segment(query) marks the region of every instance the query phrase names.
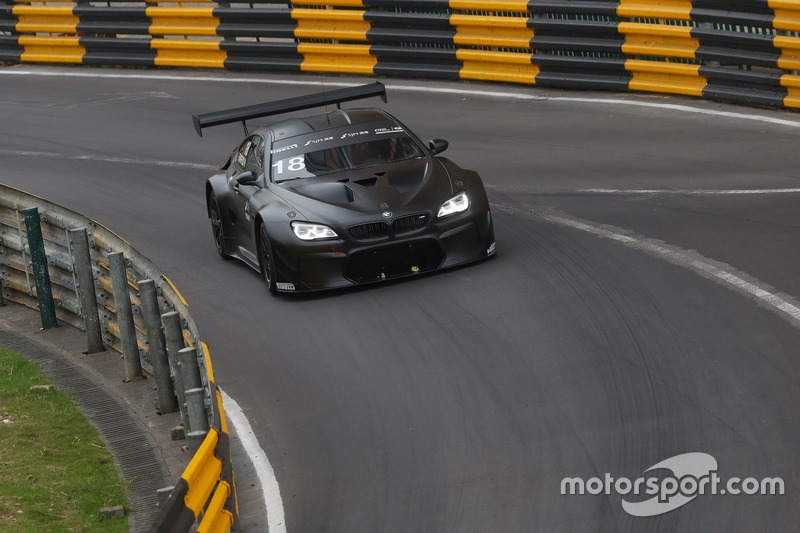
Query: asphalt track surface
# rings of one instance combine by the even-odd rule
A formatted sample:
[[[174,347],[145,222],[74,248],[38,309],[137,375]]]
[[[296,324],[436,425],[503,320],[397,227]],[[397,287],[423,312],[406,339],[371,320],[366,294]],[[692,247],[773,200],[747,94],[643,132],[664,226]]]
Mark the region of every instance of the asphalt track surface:
[[[288,532],[354,532],[797,531],[799,526],[800,352],[797,306],[800,229],[800,114],[657,96],[551,91],[499,85],[388,80],[390,110],[424,138],[445,137],[452,145],[444,155],[483,174],[493,210],[499,255],[486,262],[412,280],[306,297],[271,297],[254,271],[216,256],[204,208],[203,181],[242,136],[238,124],[214,128],[197,138],[189,115],[317,91],[318,78],[211,72],[26,68],[2,68],[0,100],[0,180],[83,213],[112,228],[158,264],[183,293],[212,352],[218,384],[241,406],[276,473]],[[719,478],[778,477],[785,482],[785,495],[702,495],[670,512],[646,518],[623,511],[622,500],[643,501],[649,495],[561,495],[564,477],[638,479],[661,460],[700,451],[716,458]],[[364,81],[356,78],[325,77],[326,86]],[[65,72],[74,76],[11,75],[8,71],[53,74]]]

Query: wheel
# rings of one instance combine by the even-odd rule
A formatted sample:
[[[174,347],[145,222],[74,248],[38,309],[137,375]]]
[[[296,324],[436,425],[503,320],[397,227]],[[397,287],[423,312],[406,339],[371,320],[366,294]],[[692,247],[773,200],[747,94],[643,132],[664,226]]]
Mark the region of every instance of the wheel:
[[[276,286],[274,260],[271,248],[270,240],[264,225],[261,223],[259,233],[259,246],[261,275],[265,282],[268,291],[274,294],[277,290]]]
[[[230,257],[225,251],[225,237],[219,207],[215,196],[212,194],[209,201],[210,207],[210,215],[213,238],[217,252],[223,259],[227,259]]]

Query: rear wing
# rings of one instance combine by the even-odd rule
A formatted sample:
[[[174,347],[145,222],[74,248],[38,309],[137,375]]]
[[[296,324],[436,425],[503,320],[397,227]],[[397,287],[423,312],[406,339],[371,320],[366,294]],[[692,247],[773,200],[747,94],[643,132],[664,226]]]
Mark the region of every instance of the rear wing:
[[[380,81],[370,84],[327,91],[321,93],[301,96],[265,103],[197,115],[192,115],[195,129],[201,138],[203,128],[241,121],[247,135],[246,120],[302,110],[336,103],[338,109],[341,103],[376,96],[380,96],[383,102],[387,102],[385,87]]]

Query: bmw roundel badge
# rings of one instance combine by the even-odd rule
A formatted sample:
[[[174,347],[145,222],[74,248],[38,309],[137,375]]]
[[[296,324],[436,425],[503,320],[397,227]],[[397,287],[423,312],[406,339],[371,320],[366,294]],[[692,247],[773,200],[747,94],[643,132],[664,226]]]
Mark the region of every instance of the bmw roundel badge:
[[[386,218],[391,218],[392,214],[392,213],[388,211],[384,211],[382,214],[383,217]]]

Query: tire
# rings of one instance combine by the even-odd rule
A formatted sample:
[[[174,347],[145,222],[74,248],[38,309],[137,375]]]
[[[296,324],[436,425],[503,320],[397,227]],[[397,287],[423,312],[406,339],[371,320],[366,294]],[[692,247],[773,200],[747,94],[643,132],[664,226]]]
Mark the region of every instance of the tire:
[[[210,214],[212,233],[217,252],[222,259],[227,259],[230,257],[225,251],[225,239],[224,230],[222,222],[220,210],[215,196],[212,193],[209,198]]]
[[[275,294],[277,290],[275,279],[275,272],[274,259],[271,247],[270,240],[264,225],[262,223],[259,228],[259,259],[261,274],[267,289],[270,293]]]

